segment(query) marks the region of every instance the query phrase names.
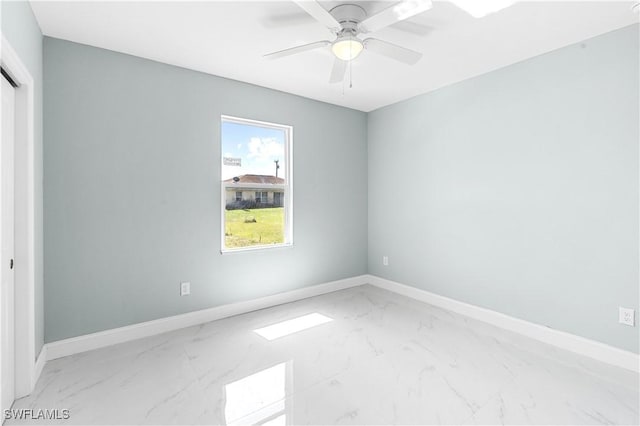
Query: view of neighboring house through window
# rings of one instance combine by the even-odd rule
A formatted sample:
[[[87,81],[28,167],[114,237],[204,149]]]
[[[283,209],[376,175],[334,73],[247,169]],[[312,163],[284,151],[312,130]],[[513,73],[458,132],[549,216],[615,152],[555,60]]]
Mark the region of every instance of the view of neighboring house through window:
[[[222,251],[229,251],[250,248],[264,248],[292,244],[291,225],[292,196],[291,187],[291,142],[292,128],[288,126],[223,116],[221,125],[222,187],[223,208],[222,223],[223,236],[222,241]]]
[[[255,199],[257,204],[262,204],[267,205],[268,203],[268,192],[266,191],[259,191],[255,193]]]

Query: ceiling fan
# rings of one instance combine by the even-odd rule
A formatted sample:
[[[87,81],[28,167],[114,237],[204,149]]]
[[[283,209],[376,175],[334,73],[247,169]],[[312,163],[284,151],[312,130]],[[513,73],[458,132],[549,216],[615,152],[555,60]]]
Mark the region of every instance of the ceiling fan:
[[[330,46],[335,57],[329,83],[340,83],[344,78],[349,61],[358,57],[364,49],[413,66],[422,57],[422,53],[374,38],[360,39],[360,35],[374,32],[398,22],[402,21],[431,8],[432,4],[431,0],[406,0],[396,3],[376,14],[369,17],[363,8],[355,4],[341,4],[328,11],[315,0],[292,0],[311,16],[330,30],[335,36],[334,40],[323,40],[274,52],[264,55],[265,58],[276,59],[311,50]]]

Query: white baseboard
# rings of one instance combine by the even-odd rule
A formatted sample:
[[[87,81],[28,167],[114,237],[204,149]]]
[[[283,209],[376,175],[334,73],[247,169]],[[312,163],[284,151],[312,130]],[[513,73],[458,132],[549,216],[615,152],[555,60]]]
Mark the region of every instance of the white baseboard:
[[[31,394],[35,388],[35,386],[41,374],[45,364],[47,360],[46,352],[46,345],[43,345],[39,354],[37,358],[32,361],[29,366],[28,377],[24,377],[26,385],[20,388],[16,385],[15,396],[16,400],[27,396]]]
[[[638,354],[620,349],[606,344],[530,322],[491,310],[462,302],[442,296],[420,289],[375,276],[369,275],[369,284],[469,317],[500,327],[557,347],[592,358],[596,360],[637,372],[640,372],[640,358]]]
[[[368,283],[368,275],[354,277],[317,285],[251,300],[220,306],[118,328],[48,343],[43,348],[47,361],[62,357],[163,333],[212,321],[307,298],[361,285]]]
[[[36,362],[34,383],[39,377],[46,360],[50,360],[112,345],[159,334],[228,317],[274,306],[365,284],[369,284],[500,327],[557,347],[636,372],[640,372],[640,355],[595,341],[513,317],[488,309],[465,303],[410,286],[402,284],[372,275],[362,275],[354,277],[308,287],[252,300],[235,303],[104,331],[49,343],[44,346]]]
[[[31,389],[35,389],[35,386],[42,372],[44,367],[47,360],[47,345],[43,345],[39,354],[35,362],[34,372]]]

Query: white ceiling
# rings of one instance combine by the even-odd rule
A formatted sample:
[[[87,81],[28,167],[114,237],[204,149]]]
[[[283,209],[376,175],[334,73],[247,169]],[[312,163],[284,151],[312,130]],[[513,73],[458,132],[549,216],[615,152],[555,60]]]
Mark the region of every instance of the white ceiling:
[[[141,2],[32,2],[32,8],[45,35],[112,50],[279,90],[364,111],[369,111],[616,29],[638,22],[638,15],[630,12],[632,2],[522,2],[478,20],[448,2],[435,1],[433,8],[405,22],[376,32],[372,36],[420,51],[425,55],[416,66],[408,66],[366,51],[352,63],[352,87],[328,83],[333,58],[328,48],[275,60],[265,60],[263,54],[297,45],[330,38],[330,32],[306,14],[295,4],[289,1]],[[385,1],[365,2],[349,0],[363,6],[370,14],[390,5]],[[327,9],[344,2],[322,1]]]

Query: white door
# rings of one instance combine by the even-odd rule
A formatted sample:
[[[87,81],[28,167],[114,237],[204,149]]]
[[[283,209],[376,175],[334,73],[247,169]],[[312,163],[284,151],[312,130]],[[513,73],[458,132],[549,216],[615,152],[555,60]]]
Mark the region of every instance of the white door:
[[[0,283],[0,329],[1,333],[0,362],[0,404],[2,411],[10,408],[14,400],[15,393],[14,340],[14,272],[13,268],[14,248],[14,139],[15,95],[14,89],[4,77],[0,76],[2,83],[1,89],[2,105],[2,127],[0,145]]]

